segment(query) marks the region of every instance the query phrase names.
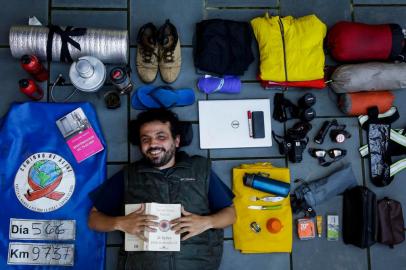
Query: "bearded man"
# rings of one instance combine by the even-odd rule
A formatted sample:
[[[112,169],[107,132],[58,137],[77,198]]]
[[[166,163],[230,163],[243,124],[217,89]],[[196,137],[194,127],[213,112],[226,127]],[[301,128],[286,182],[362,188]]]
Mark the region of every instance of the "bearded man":
[[[102,232],[119,231],[136,235],[143,239],[144,231],[155,232],[157,227],[156,216],[145,214],[145,203],[152,202],[172,204],[176,203],[182,206],[181,217],[171,221],[171,228],[177,234],[181,234],[181,252],[154,252],[150,251],[138,252],[120,252],[118,269],[179,270],[217,270],[221,262],[223,242],[223,228],[233,224],[236,218],[235,211],[232,201],[233,195],[231,191],[218,177],[212,170],[210,160],[200,156],[190,156],[183,152],[177,151],[179,147],[181,138],[178,118],[172,111],[161,109],[141,112],[136,119],[140,151],[144,158],[132,164],[109,179],[89,195],[95,206],[90,210],[88,223],[90,228]],[[124,215],[124,204],[137,203],[142,205],[138,210],[128,215]]]

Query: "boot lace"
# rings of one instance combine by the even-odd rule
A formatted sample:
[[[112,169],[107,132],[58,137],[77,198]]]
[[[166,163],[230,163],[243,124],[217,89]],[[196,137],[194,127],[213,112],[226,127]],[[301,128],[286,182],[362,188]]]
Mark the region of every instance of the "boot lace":
[[[164,61],[165,62],[167,63],[174,62],[174,50],[172,49],[165,49],[167,50],[163,50],[162,56]]]

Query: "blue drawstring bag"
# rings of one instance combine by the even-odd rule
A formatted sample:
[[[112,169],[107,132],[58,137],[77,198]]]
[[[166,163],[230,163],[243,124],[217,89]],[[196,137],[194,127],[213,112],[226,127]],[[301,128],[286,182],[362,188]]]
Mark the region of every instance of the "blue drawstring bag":
[[[29,269],[45,269],[49,270],[72,269],[81,270],[85,269],[104,270],[106,234],[90,230],[87,225],[87,219],[92,203],[87,194],[106,180],[106,150],[101,151],[78,164],[56,124],[57,120],[80,107],[83,111],[105,150],[106,146],[94,108],[88,103],[68,103],[64,104],[27,102],[12,105],[9,112],[0,120],[0,269],[24,270]]]

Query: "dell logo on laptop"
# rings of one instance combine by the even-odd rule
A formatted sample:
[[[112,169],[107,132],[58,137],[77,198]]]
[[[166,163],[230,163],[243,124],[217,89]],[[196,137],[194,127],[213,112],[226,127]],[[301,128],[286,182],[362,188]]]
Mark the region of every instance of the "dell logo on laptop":
[[[239,127],[240,123],[236,120],[235,120],[231,122],[231,126],[236,129],[237,128]]]

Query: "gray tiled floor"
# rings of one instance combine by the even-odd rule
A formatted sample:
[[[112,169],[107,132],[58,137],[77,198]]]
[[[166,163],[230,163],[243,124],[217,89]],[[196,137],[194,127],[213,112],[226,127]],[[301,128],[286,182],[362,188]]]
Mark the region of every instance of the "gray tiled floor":
[[[329,1],[315,0],[304,1],[294,0],[105,0],[72,1],[64,0],[26,0],[12,1],[0,0],[2,11],[0,19],[0,79],[1,83],[0,106],[0,117],[4,115],[12,102],[28,100],[18,91],[17,80],[28,76],[19,66],[18,60],[12,58],[9,51],[8,32],[11,25],[26,24],[29,15],[34,15],[44,24],[50,22],[55,24],[106,28],[129,29],[131,47],[129,58],[132,69],[132,77],[137,87],[142,85],[135,71],[136,37],[139,28],[142,24],[152,21],[158,27],[168,18],[177,26],[182,44],[182,71],[177,81],[172,85],[176,88],[187,87],[195,89],[196,99],[225,99],[268,98],[272,100],[275,93],[280,92],[295,103],[307,90],[290,88],[284,91],[278,90],[263,90],[256,81],[256,75],[258,68],[258,53],[255,42],[252,44],[256,58],[242,78],[243,84],[241,93],[237,95],[216,94],[208,96],[198,91],[196,87],[196,81],[201,74],[195,70],[193,62],[193,45],[195,23],[203,19],[220,18],[247,21],[268,11],[272,14],[299,16],[314,13],[330,27],[339,20],[351,20],[368,23],[381,23],[396,22],[406,29],[406,0],[333,0]],[[312,122],[313,128],[310,134],[311,139],[324,121],[334,118],[347,126],[353,136],[339,147],[349,150],[346,158],[328,168],[323,168],[317,165],[317,161],[305,153],[303,162],[299,164],[292,164],[283,156],[279,154],[277,147],[252,149],[204,150],[199,149],[197,105],[174,109],[181,119],[193,122],[194,142],[184,149],[190,153],[209,156],[213,159],[213,168],[227,185],[231,187],[231,169],[239,164],[260,161],[270,161],[276,166],[290,166],[292,179],[301,178],[307,181],[325,176],[343,164],[351,163],[359,183],[363,183],[376,192],[378,197],[389,196],[402,202],[406,210],[405,182],[406,172],[400,173],[389,187],[376,188],[369,181],[368,162],[360,159],[357,150],[362,141],[365,141],[365,134],[361,134],[357,119],[344,116],[335,106],[335,97],[328,88],[321,90],[310,90],[316,97],[317,103],[314,107],[319,117]],[[232,231],[229,227],[225,232],[224,253],[221,270],[259,269],[296,270],[302,269],[377,270],[406,270],[406,243],[396,246],[394,250],[378,244],[366,250],[344,245],[341,239],[336,242],[330,242],[323,238],[300,242],[295,234],[292,254],[266,254],[244,255],[234,250]],[[127,126],[129,119],[134,119],[139,112],[130,108],[129,97],[121,97],[122,107],[111,112],[103,107],[103,93],[113,87],[107,84],[97,94],[89,95],[77,93],[71,101],[89,101],[95,106],[108,146],[108,176],[112,175],[124,166],[140,157],[139,152],[135,146],[130,146],[127,137]],[[117,259],[118,247],[123,241],[120,233],[108,234],[106,269],[113,269]],[[395,91],[396,104],[402,117],[395,123],[393,127],[406,127],[406,91]],[[337,196],[316,209],[321,214],[341,214],[342,197]],[[48,82],[40,85],[46,91],[59,73],[67,77],[69,65],[54,62],[50,64],[51,77]],[[294,122],[290,121],[285,125],[272,120],[272,127],[279,135]],[[69,93],[73,88],[68,81],[66,86],[56,88],[56,96],[62,97]],[[327,139],[322,148],[338,147]],[[326,58],[326,65],[336,64],[327,53]],[[153,85],[163,85],[159,76]],[[49,97],[45,95],[43,101],[49,101]],[[315,146],[311,141],[310,146]]]

